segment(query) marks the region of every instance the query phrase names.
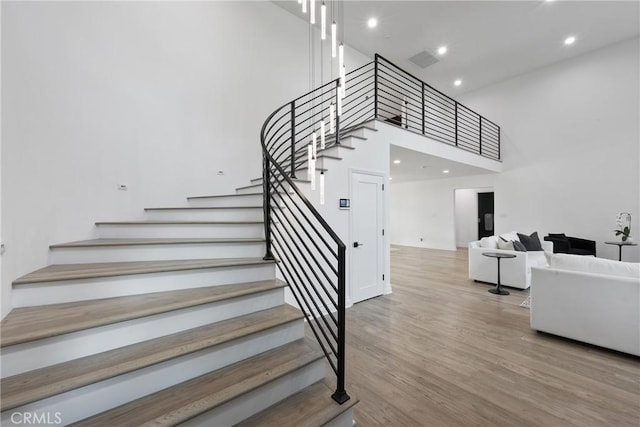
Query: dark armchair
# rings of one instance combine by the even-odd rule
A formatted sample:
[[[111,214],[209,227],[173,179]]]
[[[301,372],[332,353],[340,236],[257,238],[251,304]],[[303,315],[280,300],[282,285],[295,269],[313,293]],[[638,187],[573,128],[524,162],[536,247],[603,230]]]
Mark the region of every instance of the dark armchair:
[[[563,253],[579,255],[589,255],[596,256],[596,242],[594,241],[580,238],[565,236],[565,234],[553,234],[549,233],[549,235],[544,237],[545,241],[553,242],[553,253]]]

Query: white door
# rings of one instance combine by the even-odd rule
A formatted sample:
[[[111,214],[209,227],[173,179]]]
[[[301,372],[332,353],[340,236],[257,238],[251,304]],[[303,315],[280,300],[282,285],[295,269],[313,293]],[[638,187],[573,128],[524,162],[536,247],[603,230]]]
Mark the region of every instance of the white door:
[[[382,176],[357,173],[353,172],[351,178],[351,240],[350,244],[351,280],[351,296],[354,303],[383,294],[384,279],[383,226],[383,186],[384,180]]]

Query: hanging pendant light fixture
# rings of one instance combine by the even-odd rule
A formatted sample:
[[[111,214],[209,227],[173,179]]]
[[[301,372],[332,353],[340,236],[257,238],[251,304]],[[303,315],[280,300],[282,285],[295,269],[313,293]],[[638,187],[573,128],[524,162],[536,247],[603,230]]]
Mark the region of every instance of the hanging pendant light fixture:
[[[321,171],[320,174],[319,190],[320,204],[324,206],[325,200],[325,182],[324,171]]]
[[[332,102],[329,107],[329,119],[330,117],[329,126],[329,133],[333,134],[335,131],[335,106],[333,102]]]
[[[337,117],[340,117],[342,114],[342,98],[341,96],[337,96],[337,112],[336,110]]]
[[[313,160],[313,156],[311,144],[308,144],[308,149],[307,151],[308,157],[307,161],[308,165],[308,180],[311,180],[312,172]]]
[[[307,0],[301,0],[302,6],[302,13],[306,14],[307,12]]]
[[[331,28],[332,58],[336,58],[337,46],[337,25],[335,21],[332,22]]]
[[[322,2],[320,10],[321,14],[321,40],[325,40],[326,38],[326,6],[324,2]]]
[[[314,190],[316,189],[316,161],[317,160],[313,159],[311,161],[311,175],[310,179],[311,183],[311,189]]]
[[[315,18],[315,0],[310,0],[310,24],[313,25],[316,23]]]
[[[346,67],[343,65],[340,71],[340,83],[341,97],[345,99],[346,93]]]
[[[325,125],[325,121],[323,120],[321,120],[320,125],[320,146],[321,150],[324,150],[325,148],[325,131],[326,133]]]
[[[312,147],[312,154],[314,161],[317,157],[317,133],[314,131],[312,134],[312,143],[311,141]]]

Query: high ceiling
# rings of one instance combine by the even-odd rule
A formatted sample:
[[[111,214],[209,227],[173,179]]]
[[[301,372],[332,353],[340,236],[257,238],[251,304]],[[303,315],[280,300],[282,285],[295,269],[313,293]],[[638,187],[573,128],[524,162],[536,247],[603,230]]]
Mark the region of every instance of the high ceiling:
[[[439,89],[453,96],[507,79],[541,67],[621,41],[640,36],[640,1],[375,1],[346,1],[342,6],[344,21],[344,42],[369,56],[378,53]],[[411,57],[424,50],[437,57],[440,62],[423,69],[407,60]],[[274,2],[305,20],[308,16],[302,14],[296,0]],[[367,20],[371,17],[377,18],[378,24],[374,29],[367,28]],[[563,42],[568,36],[576,36],[576,43],[566,47]],[[437,48],[446,45],[449,51],[443,56],[437,55]],[[453,85],[455,78],[464,82],[458,88]],[[336,6],[336,14],[340,16],[340,6]],[[329,8],[334,2],[325,0]]]
[[[453,97],[618,42],[640,36],[640,1],[451,1],[364,1],[348,0],[341,2],[325,1],[329,8],[335,3],[338,23],[344,15],[344,42],[370,57],[378,53],[435,87]],[[391,164],[391,174],[394,183],[399,182],[489,173],[485,170],[393,146],[391,146],[391,160],[401,160],[400,164]],[[407,59],[425,50],[439,59],[437,63],[422,69]],[[273,2],[302,19],[308,20],[308,15],[303,15],[296,0]],[[367,28],[367,20],[374,16],[379,24],[373,29]],[[570,46],[564,45],[564,39],[573,35],[577,40]],[[444,44],[449,51],[444,55],[438,55],[437,49]],[[462,84],[455,88],[453,81],[461,78]]]

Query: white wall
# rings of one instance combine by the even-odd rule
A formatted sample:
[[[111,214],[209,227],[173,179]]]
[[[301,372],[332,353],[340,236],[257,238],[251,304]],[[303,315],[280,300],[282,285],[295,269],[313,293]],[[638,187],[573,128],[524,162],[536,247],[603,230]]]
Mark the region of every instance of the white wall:
[[[478,240],[478,193],[485,192],[492,192],[494,188],[489,187],[480,189],[456,189],[454,196],[454,212],[455,234],[456,247],[466,247],[469,242]]]
[[[640,136],[639,39],[634,39],[540,69],[499,84],[465,95],[459,101],[499,124],[502,129],[503,172],[489,177],[472,177],[417,183],[394,184],[392,190],[392,243],[448,249],[455,248],[453,189],[486,186],[493,186],[495,191],[496,231],[538,232],[541,237],[550,232],[561,232],[598,241],[598,256],[617,259],[617,247],[602,243],[612,238],[618,212],[630,212],[634,219],[633,236],[640,236]],[[625,248],[624,260],[640,262],[639,247]],[[417,241],[420,235],[425,235],[425,242]]]
[[[456,189],[468,188],[472,186],[481,187],[492,187],[498,174],[489,174],[467,177],[462,177],[424,181],[393,183],[391,187],[391,244],[447,250],[455,250],[457,245],[456,236],[455,209],[455,197]]]
[[[8,313],[11,281],[28,272],[47,265],[49,244],[91,238],[96,220],[142,219],[142,207],[184,205],[186,196],[228,192],[260,175],[261,159],[258,131],[268,114],[287,101],[308,91],[308,25],[270,2],[2,2],[2,124],[2,235],[7,249],[2,261],[2,316]],[[367,59],[348,48],[345,62],[356,65]],[[126,192],[116,190],[120,182],[129,185]]]

